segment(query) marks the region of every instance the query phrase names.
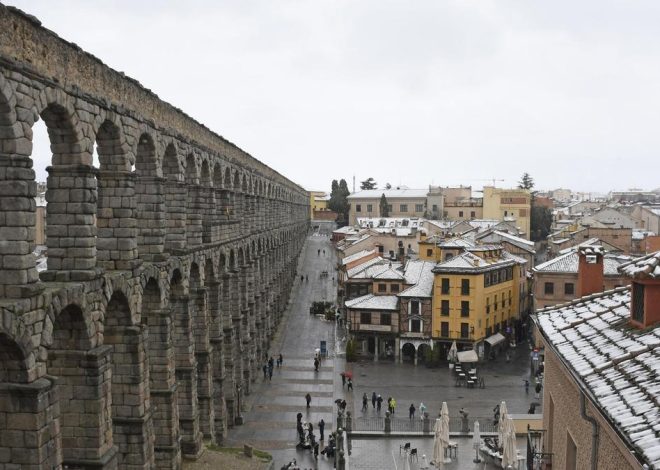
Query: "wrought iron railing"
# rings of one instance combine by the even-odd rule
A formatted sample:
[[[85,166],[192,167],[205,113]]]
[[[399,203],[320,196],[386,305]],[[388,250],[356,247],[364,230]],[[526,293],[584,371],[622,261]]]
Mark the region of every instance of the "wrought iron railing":
[[[424,420],[417,416],[414,418],[390,416],[390,426],[391,432],[424,432]],[[352,431],[375,432],[385,432],[385,416],[378,417],[354,417],[352,421]],[[497,432],[497,426],[494,422],[492,417],[480,417],[472,418],[470,417],[467,424],[468,432],[472,434],[475,420],[479,422],[481,433],[492,433]],[[450,432],[464,433],[462,417],[458,416],[449,418]],[[435,417],[429,417],[429,432],[432,433],[435,423]]]
[[[546,430],[536,430],[528,427],[527,434],[527,469],[531,470],[551,468],[552,462],[552,453],[545,451],[545,436]]]

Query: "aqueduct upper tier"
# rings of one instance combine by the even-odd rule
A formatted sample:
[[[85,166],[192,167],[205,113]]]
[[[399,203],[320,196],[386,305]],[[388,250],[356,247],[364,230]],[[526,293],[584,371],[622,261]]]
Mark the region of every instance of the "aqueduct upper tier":
[[[241,423],[241,399],[249,392],[276,325],[287,303],[299,253],[309,224],[309,199],[303,189],[169,104],[139,84],[41,26],[37,19],[0,3],[0,470],[77,468],[110,469],[180,468],[182,456],[198,456],[204,438],[221,441],[233,426]],[[47,270],[37,273],[34,256],[36,184],[32,158],[32,127],[41,118],[47,126],[52,154],[47,183]],[[92,166],[94,147],[98,150],[99,168]]]

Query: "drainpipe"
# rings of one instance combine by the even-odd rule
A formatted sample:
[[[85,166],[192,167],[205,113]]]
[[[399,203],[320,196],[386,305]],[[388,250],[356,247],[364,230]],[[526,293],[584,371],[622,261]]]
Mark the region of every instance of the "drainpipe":
[[[586,399],[584,393],[580,391],[580,412],[582,418],[590,423],[592,427],[592,438],[591,461],[591,470],[597,470],[597,461],[599,441],[599,426],[596,420],[591,416],[587,415],[586,410]]]

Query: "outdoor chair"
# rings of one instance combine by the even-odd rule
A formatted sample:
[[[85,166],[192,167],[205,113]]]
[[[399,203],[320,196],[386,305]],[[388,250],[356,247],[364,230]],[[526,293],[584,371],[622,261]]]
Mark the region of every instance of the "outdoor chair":
[[[412,462],[413,456],[417,462],[418,460],[418,453],[417,448],[414,448],[410,450],[410,459]]]
[[[467,388],[474,388],[475,382],[476,381],[471,380],[467,380]]]
[[[403,445],[400,445],[400,454],[401,456],[401,451],[404,450],[402,451],[406,453],[410,450],[411,444],[412,443],[408,442]]]

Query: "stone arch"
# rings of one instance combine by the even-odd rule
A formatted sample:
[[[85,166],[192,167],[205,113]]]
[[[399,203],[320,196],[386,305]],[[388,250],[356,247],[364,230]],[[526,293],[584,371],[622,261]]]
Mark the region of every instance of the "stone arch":
[[[15,127],[16,119],[16,114],[15,109],[16,103],[16,99],[11,86],[0,72],[0,148],[9,153],[16,151],[16,144],[15,139],[19,136],[16,131],[19,127]]]
[[[149,367],[147,357],[148,350],[146,329],[139,326],[133,326],[131,307],[127,297],[121,290],[115,290],[110,297],[105,314],[104,343],[112,347],[111,362],[112,366],[111,383],[111,394],[112,398],[111,415],[114,442],[118,447],[118,466],[122,468],[130,464],[138,464],[149,467],[154,464],[153,431],[150,421]]]
[[[166,147],[163,157],[162,168],[163,177],[167,179],[168,182],[176,182],[180,181],[182,176],[181,167],[178,157],[176,147],[174,143],[169,143]]]
[[[417,351],[417,361],[422,363],[426,363],[427,361],[427,351],[432,351],[432,349],[430,345],[423,343],[418,346]]]
[[[148,132],[143,132],[138,139],[136,153],[135,171],[138,177],[140,178],[152,176],[157,176],[158,168],[158,164],[156,156],[156,148],[153,137]]]
[[[214,231],[214,223],[216,215],[216,210],[217,204],[215,194],[214,182],[211,175],[211,169],[209,164],[209,160],[206,158],[202,160],[200,178],[200,185],[198,199],[199,212],[201,216],[202,243],[210,243],[215,240]]]
[[[195,156],[191,152],[186,156],[185,165],[185,182],[189,184],[198,184],[199,178],[196,160]]]
[[[95,135],[100,167],[101,170],[123,171],[127,172],[131,170],[128,157],[128,151],[124,135],[121,130],[121,123],[118,116],[112,115],[111,117],[104,120],[96,131]]]
[[[214,189],[219,190],[224,187],[223,180],[223,173],[221,163],[215,162],[213,166],[213,180],[212,182]]]
[[[163,256],[166,228],[166,204],[164,196],[165,188],[161,179],[158,175],[159,171],[154,140],[150,133],[144,131],[139,137],[137,142],[135,172],[136,221],[137,225],[137,248],[139,258],[150,261],[162,261]]]
[[[201,277],[199,265],[195,262],[191,263],[189,279],[189,285],[191,288],[194,287],[196,288],[202,285],[201,281]]]
[[[224,188],[229,189],[233,188],[232,187],[232,174],[231,169],[228,165],[225,169],[224,174],[224,180],[223,185],[224,183]]]
[[[28,357],[24,349],[6,333],[0,331],[0,383],[7,382],[26,383],[28,379],[28,364],[27,366]]]
[[[92,461],[100,461],[112,445],[110,397],[110,389],[107,382],[110,376],[108,350],[101,348],[90,351],[91,344],[83,311],[78,305],[69,304],[58,313],[53,324],[52,341],[47,353],[46,364],[47,374],[54,377],[60,400],[60,427],[63,462],[65,466],[81,459]],[[78,440],[81,435],[85,436],[85,440]]]

